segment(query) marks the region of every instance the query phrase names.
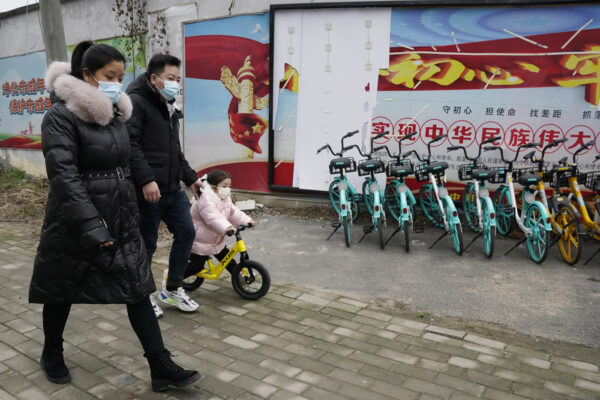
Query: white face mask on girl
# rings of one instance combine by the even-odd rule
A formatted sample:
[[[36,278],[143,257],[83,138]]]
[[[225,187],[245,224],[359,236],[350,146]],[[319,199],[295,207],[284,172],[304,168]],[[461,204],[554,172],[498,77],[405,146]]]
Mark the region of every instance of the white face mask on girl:
[[[227,187],[218,187],[218,196],[223,200],[227,199],[230,196],[231,188]]]

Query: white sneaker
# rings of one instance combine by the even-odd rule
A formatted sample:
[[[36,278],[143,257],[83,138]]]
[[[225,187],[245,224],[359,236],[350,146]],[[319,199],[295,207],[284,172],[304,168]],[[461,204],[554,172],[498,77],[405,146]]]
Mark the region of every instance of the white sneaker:
[[[168,274],[168,268],[163,271],[163,277],[162,282],[161,289],[164,290],[166,289]]]
[[[185,291],[182,287],[178,287],[177,291],[169,291],[165,289],[161,290],[159,298],[162,302],[173,305],[177,307],[181,310],[187,312],[191,312],[196,311],[199,307],[196,302],[189,298]]]
[[[162,310],[157,304],[154,299],[153,295],[150,295],[149,298],[156,317],[157,319],[162,317],[163,316],[163,312]]]

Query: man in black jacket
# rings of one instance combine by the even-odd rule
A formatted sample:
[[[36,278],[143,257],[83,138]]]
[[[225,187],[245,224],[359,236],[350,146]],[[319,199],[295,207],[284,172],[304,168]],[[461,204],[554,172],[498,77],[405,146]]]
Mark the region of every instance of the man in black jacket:
[[[181,180],[191,189],[195,196],[202,185],[184,157],[179,140],[179,119],[184,116],[174,105],[175,96],[179,90],[180,74],[180,60],[174,56],[163,54],[158,54],[153,56],[149,62],[146,73],[134,80],[126,90],[133,103],[133,113],[127,124],[130,136],[131,148],[130,169],[137,189],[140,214],[140,228],[150,260],[156,249],[159,225],[162,219],[174,237],[169,258],[168,281],[164,282],[159,297],[161,301],[174,305],[184,311],[192,312],[198,310],[198,305],[188,297],[181,285],[195,235],[195,231],[191,217],[189,201],[180,184]],[[151,298],[157,318],[162,316],[162,311]]]

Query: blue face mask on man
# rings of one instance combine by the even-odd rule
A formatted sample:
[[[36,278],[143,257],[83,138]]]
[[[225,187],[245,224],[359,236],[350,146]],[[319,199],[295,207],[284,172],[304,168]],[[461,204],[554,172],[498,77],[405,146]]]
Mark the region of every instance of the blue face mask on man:
[[[164,88],[160,90],[160,94],[164,97],[166,101],[170,101],[175,98],[179,91],[179,86],[178,82],[174,81],[166,80],[166,81],[157,76],[157,78],[161,80],[164,84]]]
[[[92,74],[92,76],[99,86],[98,89],[106,96],[111,100],[112,104],[116,104],[116,103],[121,95],[122,91],[122,84],[118,82],[98,81]]]

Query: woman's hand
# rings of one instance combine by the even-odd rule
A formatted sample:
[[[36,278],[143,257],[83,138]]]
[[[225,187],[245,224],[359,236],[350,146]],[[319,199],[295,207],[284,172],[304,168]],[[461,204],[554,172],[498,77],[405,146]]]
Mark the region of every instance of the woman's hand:
[[[108,247],[113,245],[114,243],[112,241],[109,241],[105,242],[99,245],[101,247]]]

